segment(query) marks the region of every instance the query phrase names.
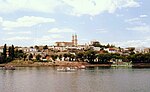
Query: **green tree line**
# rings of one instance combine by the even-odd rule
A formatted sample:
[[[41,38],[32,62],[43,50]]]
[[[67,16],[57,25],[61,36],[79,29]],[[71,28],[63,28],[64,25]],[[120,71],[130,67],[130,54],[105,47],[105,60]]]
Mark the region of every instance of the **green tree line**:
[[[91,50],[87,50],[89,51],[79,52],[78,51],[75,55],[70,53],[68,53],[61,55],[51,55],[52,59],[55,60],[56,60],[58,57],[61,61],[63,56],[64,58],[64,60],[67,61],[81,61],[98,64],[102,64],[111,63],[110,60],[113,60],[114,61],[119,59],[123,61],[124,62],[131,62],[132,60],[132,63],[150,63],[150,53],[143,53],[145,54],[139,53],[135,54],[135,52],[133,55],[133,53],[129,55],[124,55],[116,53],[106,53],[100,54],[95,51]]]
[[[24,51],[20,50],[15,50],[14,45],[13,45],[9,47],[7,47],[6,43],[3,48],[3,51],[0,56],[0,63],[7,63],[13,61],[15,59],[20,59],[25,58],[26,54],[22,52]]]

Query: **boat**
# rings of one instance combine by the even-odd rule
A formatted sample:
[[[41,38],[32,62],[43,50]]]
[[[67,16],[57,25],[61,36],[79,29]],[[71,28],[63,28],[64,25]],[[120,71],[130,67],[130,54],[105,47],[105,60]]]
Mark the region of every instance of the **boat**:
[[[57,68],[57,71],[62,72],[70,72],[78,70],[74,67],[63,67],[61,68]]]

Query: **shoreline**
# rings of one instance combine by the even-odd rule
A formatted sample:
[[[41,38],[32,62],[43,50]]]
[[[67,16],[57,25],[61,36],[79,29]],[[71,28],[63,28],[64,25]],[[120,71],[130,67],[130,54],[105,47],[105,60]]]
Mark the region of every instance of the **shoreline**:
[[[85,62],[76,62],[78,61],[74,62],[66,61],[62,61],[48,62],[40,62],[26,61],[18,60],[14,60],[14,61],[7,63],[4,64],[0,64],[0,67],[4,67],[8,65],[8,66],[21,67],[53,67],[57,66],[68,67],[79,67],[83,65],[86,67],[100,67],[98,66],[103,67],[111,67],[111,64],[92,64]],[[150,63],[136,63],[138,64],[133,64],[132,68],[150,68]]]
[[[97,67],[95,66],[109,67],[112,65],[110,64],[92,64],[85,62],[77,62],[63,61],[48,62],[40,62],[26,61],[18,60],[14,60],[14,61],[4,64],[0,64],[0,67],[4,67],[8,65],[8,66],[21,67],[52,67],[56,66],[69,67],[79,67],[83,65],[86,67]]]
[[[138,64],[133,64],[133,66],[131,67],[136,68],[150,68],[150,63],[136,63]]]

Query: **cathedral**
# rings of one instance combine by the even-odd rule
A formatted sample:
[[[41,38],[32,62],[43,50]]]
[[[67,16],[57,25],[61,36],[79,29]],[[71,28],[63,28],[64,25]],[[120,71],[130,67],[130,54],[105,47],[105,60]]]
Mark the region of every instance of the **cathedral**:
[[[78,45],[77,35],[75,34],[76,35],[72,35],[72,41],[70,42],[56,42],[56,46],[61,47],[77,47]]]

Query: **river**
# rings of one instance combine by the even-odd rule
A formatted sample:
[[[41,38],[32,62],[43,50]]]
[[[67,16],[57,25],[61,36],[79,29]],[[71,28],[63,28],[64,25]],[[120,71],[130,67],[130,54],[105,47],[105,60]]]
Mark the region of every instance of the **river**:
[[[16,70],[0,70],[0,92],[150,92],[150,69],[146,68],[141,69],[125,68],[111,68],[93,67],[82,70],[78,70],[73,72],[58,72],[55,67],[17,67]]]

